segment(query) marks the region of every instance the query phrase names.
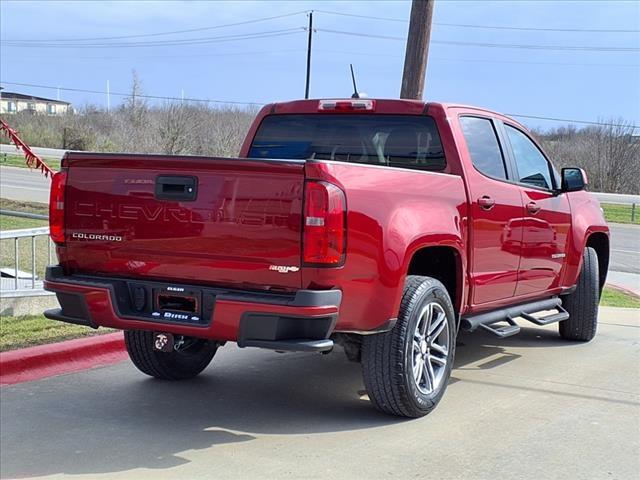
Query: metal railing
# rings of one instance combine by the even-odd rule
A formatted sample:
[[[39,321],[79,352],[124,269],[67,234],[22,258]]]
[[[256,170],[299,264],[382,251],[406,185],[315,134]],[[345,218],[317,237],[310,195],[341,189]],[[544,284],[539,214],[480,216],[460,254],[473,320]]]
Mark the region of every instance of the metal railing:
[[[607,193],[601,192],[590,192],[602,203],[624,204],[629,205],[640,204],[640,195],[626,194]]]
[[[0,291],[3,295],[10,294],[32,294],[43,289],[42,281],[38,279],[38,267],[42,267],[42,271],[44,271],[43,259],[46,259],[47,265],[52,263],[52,243],[49,237],[49,227],[39,227],[34,228],[0,231],[0,241],[5,249],[7,243],[12,244],[13,250],[13,271],[9,268],[3,267],[3,272],[11,276],[3,276],[0,283]],[[25,264],[21,260],[24,248],[21,249],[25,241],[24,239],[30,239],[30,260],[29,264],[30,270],[29,274],[20,270],[20,266]],[[38,265],[38,257],[37,238],[46,237],[46,244],[47,252]],[[5,252],[2,257],[5,259],[11,256]]]
[[[12,211],[8,210],[0,209],[0,215],[10,216],[22,218],[38,219],[43,220],[48,220],[48,215],[31,213],[27,212]]]

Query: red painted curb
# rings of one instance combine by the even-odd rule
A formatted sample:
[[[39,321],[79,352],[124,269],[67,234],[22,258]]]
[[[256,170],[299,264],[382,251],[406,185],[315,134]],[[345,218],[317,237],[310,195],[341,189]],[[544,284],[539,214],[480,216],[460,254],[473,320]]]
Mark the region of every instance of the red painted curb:
[[[100,335],[45,345],[26,348],[0,353],[0,385],[5,385],[37,380],[43,378],[87,369],[115,363],[127,358],[122,331],[110,334]]]

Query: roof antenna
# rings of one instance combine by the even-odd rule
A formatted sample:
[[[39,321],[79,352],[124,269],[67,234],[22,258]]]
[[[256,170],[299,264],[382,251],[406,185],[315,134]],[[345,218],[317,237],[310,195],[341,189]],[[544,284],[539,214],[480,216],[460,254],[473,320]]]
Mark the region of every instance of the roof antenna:
[[[357,89],[355,76],[353,66],[354,65],[350,64],[350,67],[352,79],[353,84],[354,92],[351,97],[351,98],[358,99],[360,98],[360,94],[359,94]]]

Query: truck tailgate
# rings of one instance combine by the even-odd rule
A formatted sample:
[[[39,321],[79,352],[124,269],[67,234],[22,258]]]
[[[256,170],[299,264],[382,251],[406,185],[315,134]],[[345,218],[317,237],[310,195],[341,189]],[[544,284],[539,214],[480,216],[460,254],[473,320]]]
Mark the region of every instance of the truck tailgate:
[[[145,155],[94,154],[74,153],[67,155],[62,165],[68,167],[65,205],[66,246],[62,253],[64,267],[75,273],[121,276],[249,288],[295,289],[301,287],[301,217],[305,162]]]

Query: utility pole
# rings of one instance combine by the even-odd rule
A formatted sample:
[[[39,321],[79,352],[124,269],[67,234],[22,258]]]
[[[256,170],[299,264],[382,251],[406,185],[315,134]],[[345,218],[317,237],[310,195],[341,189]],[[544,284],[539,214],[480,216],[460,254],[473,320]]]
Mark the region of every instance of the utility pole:
[[[308,40],[307,50],[306,71],[305,99],[309,98],[310,77],[311,65],[312,38],[313,30],[313,10],[309,14]]]
[[[404,67],[400,97],[404,99],[413,99],[422,100],[424,88],[426,70],[434,4],[436,0],[412,0],[412,6],[410,16],[410,22],[406,47]]]
[[[107,113],[111,112],[110,111],[110,84],[108,79],[106,82],[106,95]]]

